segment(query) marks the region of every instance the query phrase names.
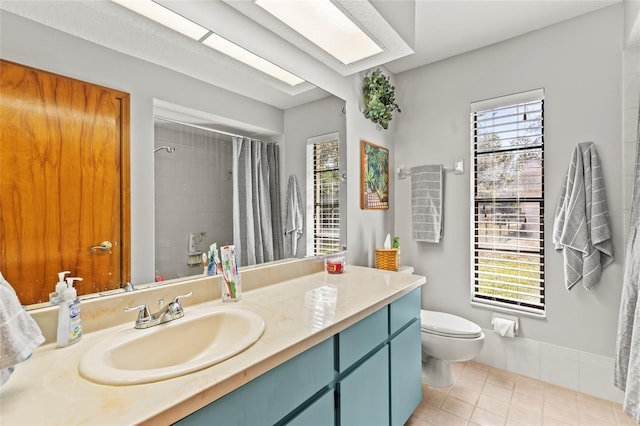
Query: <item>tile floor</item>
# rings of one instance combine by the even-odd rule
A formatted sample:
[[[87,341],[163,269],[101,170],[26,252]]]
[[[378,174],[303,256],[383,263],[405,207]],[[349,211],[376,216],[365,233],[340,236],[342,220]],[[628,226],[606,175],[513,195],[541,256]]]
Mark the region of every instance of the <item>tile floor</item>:
[[[453,364],[454,385],[446,389],[434,389],[423,383],[423,400],[405,426],[492,426],[496,425],[519,426],[551,425],[556,426],[572,425],[581,426],[613,426],[622,425],[637,426],[636,422],[623,411],[621,405],[527,377],[491,367],[472,361]]]

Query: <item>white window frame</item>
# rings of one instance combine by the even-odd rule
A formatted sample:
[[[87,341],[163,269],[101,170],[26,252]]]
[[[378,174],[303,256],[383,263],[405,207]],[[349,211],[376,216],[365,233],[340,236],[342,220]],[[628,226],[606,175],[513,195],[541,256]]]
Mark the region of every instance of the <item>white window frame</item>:
[[[472,306],[488,308],[494,310],[512,312],[537,317],[546,317],[545,269],[544,234],[544,132],[544,89],[537,89],[530,91],[472,103],[470,110],[470,141],[471,145],[470,202],[470,297]],[[486,203],[487,198],[476,197],[476,178],[477,170],[475,118],[477,113],[523,104],[527,104],[532,102],[539,102],[542,108],[541,131],[542,169],[541,196],[535,202],[539,202],[540,213],[539,217],[540,223],[539,235],[540,241],[539,249],[540,253],[539,280],[541,290],[540,299],[535,303],[529,304],[524,301],[511,301],[508,296],[491,296],[475,291],[480,279],[479,270],[476,270],[476,262],[477,250],[481,250],[479,243],[480,239],[476,233],[476,204]],[[521,193],[518,189],[516,200],[520,204]],[[516,232],[519,240],[521,233]],[[514,253],[521,253],[518,248]],[[499,203],[492,206],[501,205]]]
[[[339,131],[330,133],[310,138],[307,139],[306,158],[306,219],[307,227],[306,238],[307,256],[317,256],[329,253],[320,253],[315,251],[315,219],[314,215],[315,211],[314,168],[314,163],[313,159],[314,153],[314,145],[323,143],[334,142],[338,143],[338,163],[337,167],[338,171],[338,176],[340,175],[341,162],[342,158],[340,151]],[[340,233],[340,229],[343,225],[339,220],[338,227],[337,248],[335,252],[341,251]],[[336,188],[341,191],[339,177]],[[340,200],[340,193],[337,198]]]

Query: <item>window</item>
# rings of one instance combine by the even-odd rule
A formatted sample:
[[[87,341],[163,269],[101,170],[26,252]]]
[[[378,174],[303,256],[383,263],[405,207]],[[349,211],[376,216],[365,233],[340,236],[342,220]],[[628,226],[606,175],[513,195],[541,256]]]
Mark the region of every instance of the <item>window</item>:
[[[471,141],[473,149],[472,262],[472,303],[487,304],[544,316],[545,302],[544,275],[544,194],[543,154],[544,150],[543,90],[533,91],[471,104]]]
[[[311,232],[307,232],[307,255],[312,256],[331,253],[340,251],[340,195],[339,191],[340,181],[339,146],[338,133],[331,134],[308,139],[307,144],[307,222]]]

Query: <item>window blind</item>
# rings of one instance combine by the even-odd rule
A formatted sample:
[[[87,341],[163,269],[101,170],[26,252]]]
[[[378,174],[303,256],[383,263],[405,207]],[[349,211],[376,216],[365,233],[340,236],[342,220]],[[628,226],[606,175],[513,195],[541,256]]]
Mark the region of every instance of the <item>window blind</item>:
[[[308,243],[307,255],[320,255],[340,251],[340,208],[339,175],[339,143],[337,139],[328,141],[318,142],[308,144],[307,182],[308,190],[308,209],[312,232],[312,238]]]
[[[511,95],[502,102],[498,99],[472,104],[471,127],[473,151],[472,257],[472,302],[492,305],[539,314],[544,313],[545,305],[544,272],[544,133],[543,94],[541,90],[524,93],[518,100],[518,95]]]

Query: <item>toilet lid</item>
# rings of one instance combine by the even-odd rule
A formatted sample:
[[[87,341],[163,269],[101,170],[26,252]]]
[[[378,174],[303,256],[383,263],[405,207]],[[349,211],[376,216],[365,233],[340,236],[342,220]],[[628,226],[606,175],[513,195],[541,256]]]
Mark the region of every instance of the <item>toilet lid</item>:
[[[473,338],[481,336],[482,332],[481,328],[476,324],[458,316],[442,312],[423,310],[421,312],[421,326],[422,330],[438,335],[463,338]]]

